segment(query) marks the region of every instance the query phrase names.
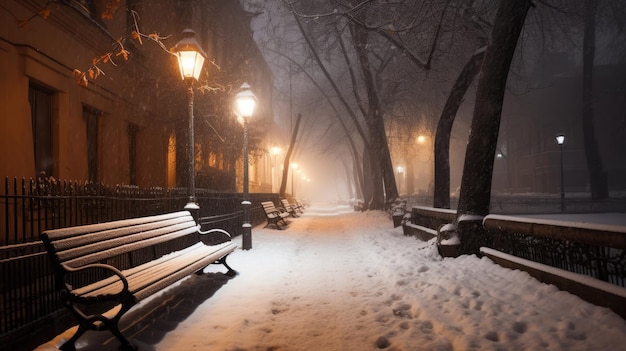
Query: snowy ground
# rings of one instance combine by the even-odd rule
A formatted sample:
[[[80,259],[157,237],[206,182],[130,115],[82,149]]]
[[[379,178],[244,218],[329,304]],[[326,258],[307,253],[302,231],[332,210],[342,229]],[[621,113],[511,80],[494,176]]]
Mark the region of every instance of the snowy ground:
[[[229,257],[229,263],[241,274],[229,280],[220,274],[190,277],[131,311],[123,321],[125,332],[141,350],[295,351],[432,350],[626,350],[626,322],[610,310],[592,305],[568,293],[538,282],[525,273],[502,268],[485,259],[469,256],[441,259],[437,254],[434,245],[403,236],[401,228],[392,229],[391,219],[383,212],[354,213],[347,207],[307,209],[304,217],[292,219],[287,230],[253,228],[253,250],[238,250]],[[78,350],[117,350],[118,342],[107,332],[89,332],[80,339]],[[71,328],[35,350],[53,350],[75,330]]]

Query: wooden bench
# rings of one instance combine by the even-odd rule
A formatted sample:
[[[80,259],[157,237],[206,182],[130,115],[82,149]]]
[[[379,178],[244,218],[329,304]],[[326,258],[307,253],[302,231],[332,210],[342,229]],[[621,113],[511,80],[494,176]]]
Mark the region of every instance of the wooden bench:
[[[295,198],[293,198],[294,206],[297,208],[295,209],[301,213],[303,213],[305,206],[305,205],[306,204],[302,203]]]
[[[267,201],[265,202],[260,202],[263,208],[266,216],[267,222],[266,227],[273,225],[277,227],[277,229],[282,229],[281,225],[286,225],[288,224],[285,218],[290,216],[290,214],[280,208],[277,208],[272,201]]]
[[[298,211],[295,206],[291,205],[287,199],[282,199],[281,202],[282,208],[287,212],[293,217],[298,217]]]
[[[201,274],[203,269],[212,263],[220,263],[228,269],[225,275],[232,276],[237,274],[226,262],[226,257],[237,248],[228,233],[220,228],[203,232],[188,211],[174,213],[45,231],[41,237],[51,260],[61,301],[79,321],[77,332],[59,348],[63,350],[75,350],[75,343],[86,330],[109,330],[120,340],[122,350],[137,350],[120,331],[118,325],[121,317],[135,304],[193,273]],[[201,239],[201,234],[212,234],[216,242],[225,241],[219,244],[206,245]]]

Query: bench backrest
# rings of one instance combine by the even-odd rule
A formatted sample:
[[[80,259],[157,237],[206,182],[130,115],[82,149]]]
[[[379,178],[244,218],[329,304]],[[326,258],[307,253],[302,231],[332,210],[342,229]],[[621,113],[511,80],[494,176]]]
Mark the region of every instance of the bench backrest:
[[[50,230],[43,232],[41,238],[48,252],[54,261],[61,266],[75,268],[89,264],[101,262],[125,253],[134,251],[198,232],[198,227],[194,219],[187,210],[174,213],[81,226]]]
[[[288,211],[290,211],[292,210],[292,206],[291,205],[287,199],[282,199],[281,202],[282,206]]]
[[[277,210],[273,202],[269,201],[265,202],[261,202],[261,204],[263,207],[265,212],[268,213],[277,212]]]

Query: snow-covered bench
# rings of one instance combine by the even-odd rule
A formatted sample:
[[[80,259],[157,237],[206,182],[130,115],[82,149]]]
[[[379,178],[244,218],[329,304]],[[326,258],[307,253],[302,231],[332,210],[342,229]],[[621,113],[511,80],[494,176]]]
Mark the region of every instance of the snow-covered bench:
[[[286,211],[293,217],[298,217],[298,210],[295,206],[291,205],[287,199],[282,199],[281,202],[282,208]]]
[[[265,227],[272,225],[275,225],[279,229],[281,229],[281,225],[286,225],[288,224],[285,218],[290,216],[291,214],[281,208],[277,208],[272,201],[268,201],[264,202],[260,202],[264,210],[265,216],[266,214],[267,223]]]
[[[118,324],[123,314],[140,301],[150,296],[193,273],[201,274],[205,267],[214,263],[220,263],[228,269],[225,275],[232,276],[237,274],[226,262],[226,258],[236,247],[227,231],[214,229],[203,232],[188,211],[181,211],[175,213],[44,231],[41,237],[51,260],[61,301],[80,322],[76,333],[59,348],[63,350],[75,350],[75,342],[86,330],[110,330],[121,342],[120,349],[129,350],[136,349],[120,331]],[[215,245],[205,245],[200,234],[220,235],[214,242],[224,241]]]

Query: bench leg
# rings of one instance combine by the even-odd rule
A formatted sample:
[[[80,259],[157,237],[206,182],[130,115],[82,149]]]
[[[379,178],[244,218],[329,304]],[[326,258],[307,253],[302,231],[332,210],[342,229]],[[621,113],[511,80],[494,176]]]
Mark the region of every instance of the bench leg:
[[[136,303],[132,297],[127,297],[119,301],[121,308],[112,318],[108,318],[102,315],[87,315],[79,308],[69,301],[63,302],[70,311],[79,321],[78,329],[73,336],[59,347],[61,351],[76,351],[75,343],[86,331],[91,330],[97,331],[108,330],[121,342],[119,349],[127,351],[135,351],[138,349],[119,331],[119,322],[123,314],[127,312]]]
[[[268,219],[267,222],[266,226],[263,228],[269,227],[267,226],[274,225],[278,230],[282,230],[282,228],[280,224],[280,221],[282,221],[282,218],[278,218],[277,220],[272,220]]]
[[[238,272],[233,269],[227,264],[226,259],[228,255],[226,255],[218,260],[218,262],[225,266],[228,270],[229,271],[225,273],[226,276],[231,277],[238,275]]]
[[[91,329],[87,327],[82,323],[80,323],[76,332],[73,336],[59,347],[60,350],[65,351],[74,351],[76,350],[75,345],[75,343],[79,338],[81,336],[88,330]]]
[[[107,329],[111,331],[114,336],[116,336],[120,343],[119,349],[127,351],[135,351],[138,349],[120,332],[118,324],[120,315],[110,320],[102,317],[91,318],[81,321],[75,334],[68,340],[59,347],[60,350],[65,351],[76,351],[75,343],[87,330],[96,330]],[[94,323],[97,320],[101,321],[105,327],[101,328],[96,327]]]
[[[136,351],[137,347],[132,344],[121,332],[119,329],[119,321],[121,317],[129,308],[122,307],[122,311],[116,315],[113,319],[106,321],[107,328],[111,331],[113,335],[115,335],[120,342],[119,350],[128,351]]]

